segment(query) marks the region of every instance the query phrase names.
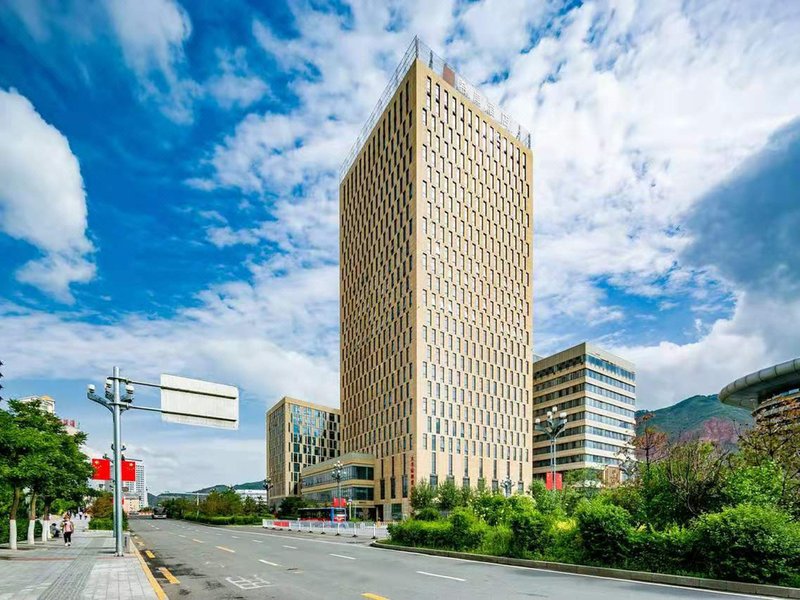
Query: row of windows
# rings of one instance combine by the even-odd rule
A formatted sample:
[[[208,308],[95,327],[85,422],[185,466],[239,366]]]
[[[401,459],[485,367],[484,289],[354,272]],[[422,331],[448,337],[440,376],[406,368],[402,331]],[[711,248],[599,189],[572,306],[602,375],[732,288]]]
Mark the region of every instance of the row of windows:
[[[621,407],[588,397],[580,397],[558,404],[558,410],[567,410],[574,407],[581,406],[587,406],[622,415],[631,418],[635,418],[635,411]],[[534,410],[534,417],[541,416],[552,410],[552,407],[545,407]]]
[[[585,448],[617,453],[621,450],[621,446],[592,440],[576,440],[574,441],[561,443],[557,444],[556,451],[557,453],[579,448]],[[533,455],[551,454],[550,445],[533,449]]]
[[[585,377],[594,379],[632,393],[635,393],[635,386],[590,369],[582,369],[554,378],[550,379],[534,385],[534,392],[541,391],[577,379]]]
[[[596,394],[621,402],[631,405],[635,405],[635,398],[588,383],[581,383],[567,387],[539,396],[534,396],[534,404],[543,404],[557,399],[586,391]]]
[[[348,465],[341,468],[341,477],[340,481],[359,480],[372,480],[374,477],[374,468],[370,466],[354,465]],[[327,471],[303,477],[302,483],[304,487],[311,487],[328,483],[333,483],[337,481],[333,476],[333,469]]]
[[[620,464],[620,459],[590,454],[578,454],[576,455],[564,456],[556,458],[556,464],[559,465],[573,464],[579,462],[592,463],[600,465],[616,465]],[[549,460],[534,461],[534,467],[536,468],[549,467],[553,463]]]

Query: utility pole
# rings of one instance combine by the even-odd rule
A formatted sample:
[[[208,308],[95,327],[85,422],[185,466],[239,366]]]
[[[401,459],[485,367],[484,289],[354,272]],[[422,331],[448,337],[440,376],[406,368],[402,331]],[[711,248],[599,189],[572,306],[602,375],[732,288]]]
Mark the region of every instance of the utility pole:
[[[564,430],[567,423],[567,416],[565,412],[556,415],[557,406],[554,406],[546,412],[546,420],[543,424],[540,418],[535,418],[535,430],[545,434],[548,438],[550,442],[551,456],[551,462],[552,484],[554,491],[556,488],[556,441],[558,437]]]
[[[106,379],[104,397],[97,396],[95,385],[87,385],[87,398],[105,407],[112,413],[113,429],[114,481],[114,512],[113,517],[115,541],[115,556],[124,556],[124,539],[122,509],[122,462],[121,417],[123,412],[132,409],[159,413],[163,415],[170,415],[202,419],[202,422],[191,422],[187,423],[215,427],[234,428],[238,427],[238,408],[239,392],[235,387],[171,376],[172,386],[134,381],[121,377],[119,368],[115,365],[112,370],[112,377]],[[165,396],[172,399],[177,394],[185,396],[190,395],[198,404],[209,398],[216,400],[223,399],[232,401],[234,410],[219,414],[217,410],[207,408],[205,414],[168,410],[161,408],[132,405],[134,398],[134,384],[161,389],[163,406]],[[120,383],[125,383],[125,395],[121,396]]]

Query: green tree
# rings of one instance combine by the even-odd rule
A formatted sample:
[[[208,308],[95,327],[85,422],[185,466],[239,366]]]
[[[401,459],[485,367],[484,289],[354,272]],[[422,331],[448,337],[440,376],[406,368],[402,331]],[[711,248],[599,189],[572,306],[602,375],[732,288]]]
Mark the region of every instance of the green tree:
[[[415,513],[427,508],[434,507],[434,500],[436,496],[436,491],[425,481],[423,481],[412,487],[410,495],[410,503],[412,508]]]
[[[21,503],[24,489],[30,488],[28,542],[33,543],[37,501],[39,490],[56,474],[50,457],[58,454],[61,442],[59,433],[66,435],[63,426],[57,418],[41,409],[39,402],[21,402],[17,400],[9,400],[7,410],[0,410],[0,480],[5,482],[12,488],[12,497],[8,512],[10,545],[13,550],[17,548],[17,518]]]
[[[438,500],[438,506],[441,511],[450,511],[457,507],[459,504],[461,494],[451,479],[447,479],[436,489],[436,496]]]

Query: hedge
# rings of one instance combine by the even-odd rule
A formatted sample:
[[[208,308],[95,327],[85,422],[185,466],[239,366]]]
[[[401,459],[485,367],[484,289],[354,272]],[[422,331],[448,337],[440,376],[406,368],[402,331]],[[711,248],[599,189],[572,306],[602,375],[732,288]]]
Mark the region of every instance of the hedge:
[[[17,519],[17,541],[24,541],[27,539],[28,521],[27,519]],[[9,543],[9,519],[4,519],[0,521],[0,543]],[[34,529],[36,540],[41,539],[42,526],[41,521],[37,521]]]
[[[190,521],[216,525],[260,525],[263,517],[255,515],[240,515],[218,516],[214,516],[190,514],[184,514],[183,518]]]

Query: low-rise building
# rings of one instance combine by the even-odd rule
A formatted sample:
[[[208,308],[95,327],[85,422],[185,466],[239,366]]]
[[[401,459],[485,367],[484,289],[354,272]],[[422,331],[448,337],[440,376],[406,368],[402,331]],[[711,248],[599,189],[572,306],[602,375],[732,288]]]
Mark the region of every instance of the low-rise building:
[[[375,517],[375,484],[374,479],[375,459],[372,454],[353,452],[303,469],[301,483],[301,494],[303,499],[325,506],[332,506],[334,497],[344,498],[352,509],[352,516],[369,520]],[[338,482],[334,475],[334,469],[341,464],[341,477]]]
[[[533,417],[545,421],[548,411],[566,416],[566,425],[556,441],[555,456],[555,472],[589,467],[601,470],[618,467],[630,449],[635,430],[635,407],[636,403],[635,366],[630,362],[590,343],[583,343],[536,361],[533,366]],[[535,430],[533,441],[533,474],[542,478],[552,470],[553,453],[550,439],[547,434]],[[614,473],[609,473],[609,481],[614,480]]]
[[[272,485],[269,496],[270,506],[277,506],[286,496],[300,496],[301,471],[306,467],[337,457],[339,453],[340,431],[340,413],[339,409],[316,404],[287,396],[280,399],[266,414],[266,474]]]

